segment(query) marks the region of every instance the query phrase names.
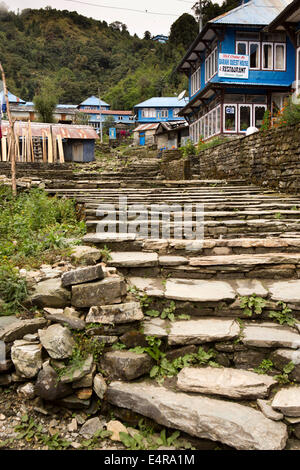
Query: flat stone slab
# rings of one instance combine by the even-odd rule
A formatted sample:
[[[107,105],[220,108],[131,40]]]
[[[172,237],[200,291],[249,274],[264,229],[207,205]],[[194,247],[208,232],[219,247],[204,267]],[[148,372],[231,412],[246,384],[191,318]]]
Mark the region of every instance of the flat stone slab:
[[[159,264],[162,266],[167,266],[169,267],[183,265],[187,265],[189,261],[188,260],[187,258],[180,256],[160,256],[159,259]]]
[[[119,233],[115,234],[111,233],[112,234],[104,233],[98,233],[94,234],[88,234],[83,237],[83,241],[87,243],[95,243],[93,244],[102,243],[118,242],[131,241],[135,241],[136,239],[136,235],[134,234],[125,234]]]
[[[129,323],[142,320],[144,316],[139,302],[128,302],[128,303],[95,307],[91,307],[91,308],[86,318],[86,323],[114,324],[118,324]]]
[[[220,368],[207,367],[203,368],[186,368],[182,369],[178,376],[177,384],[177,388],[182,391],[213,395],[218,395],[230,398],[239,399],[249,399],[264,398],[268,397],[271,387],[278,383],[274,379],[267,375],[263,375],[248,371],[229,368]]]
[[[158,318],[155,318],[144,322],[144,334],[151,336],[168,337],[168,345],[175,345],[203,344],[209,342],[213,342],[231,340],[237,338],[240,333],[240,327],[236,320],[224,318],[203,318],[195,320],[167,322]]]
[[[286,326],[282,326],[278,324],[265,322],[267,323],[254,324],[250,323],[245,324],[243,332],[242,342],[247,346],[262,347],[269,347],[273,348],[278,347],[296,349],[300,348],[300,334],[291,328]]]
[[[185,393],[177,393],[149,382],[144,382],[135,383],[113,382],[108,386],[107,397],[108,402],[114,405],[131,410],[142,415],[150,418],[162,425],[182,431],[199,438],[220,442],[239,450],[281,450],[285,447],[287,439],[287,428],[285,424],[269,420],[260,412],[250,407],[227,401],[219,400],[202,396],[192,396]]]
[[[235,283],[235,288],[238,295],[243,296],[250,296],[254,294],[258,295],[256,296],[264,297],[268,296],[268,291],[259,280],[253,279],[239,279],[241,280],[236,280],[232,282],[233,286]]]
[[[125,282],[120,276],[113,276],[98,282],[94,282],[72,286],[72,306],[80,308],[85,308],[110,304],[121,303],[127,291]]]
[[[158,253],[131,252],[110,252],[111,259],[107,262],[109,266],[120,267],[153,267],[158,265]]]
[[[43,318],[33,318],[35,319],[23,320],[16,320],[12,322],[7,324],[4,328],[0,329],[0,340],[7,342],[12,342],[16,340],[22,339],[26,334],[30,334],[35,333],[41,328],[45,327],[47,325],[47,321]]]
[[[152,278],[132,277],[128,277],[127,280],[130,286],[134,287],[150,296],[159,298],[164,297],[164,294],[165,288],[163,284],[161,279],[157,278]]]
[[[275,396],[272,402],[272,408],[281,411],[285,416],[296,417],[300,417],[300,387],[298,386],[296,387],[292,387],[280,390]]]
[[[84,283],[96,280],[103,280],[104,276],[103,268],[101,264],[80,268],[67,272],[62,275],[62,285],[65,287]]]
[[[194,266],[220,266],[224,265],[243,266],[263,265],[278,264],[300,264],[300,254],[294,253],[274,253],[272,254],[247,254],[235,255],[198,257],[192,258],[191,257],[189,265]]]
[[[291,280],[287,281],[274,282],[269,284],[269,289],[270,295],[272,300],[285,302],[286,303],[300,303],[300,280]]]
[[[220,281],[214,281],[179,279],[169,279],[166,283],[165,297],[169,299],[196,302],[214,302],[235,300],[236,294],[232,287],[228,282]]]
[[[129,351],[115,351],[106,353],[101,361],[101,367],[107,372],[110,379],[119,379],[128,381],[133,380],[137,378],[150,372],[153,365],[153,361],[150,356],[146,353],[139,354]]]
[[[278,412],[273,409],[267,400],[258,399],[257,402],[257,403],[259,407],[262,412],[266,417],[275,421],[281,421],[284,417],[284,415],[283,414]]]

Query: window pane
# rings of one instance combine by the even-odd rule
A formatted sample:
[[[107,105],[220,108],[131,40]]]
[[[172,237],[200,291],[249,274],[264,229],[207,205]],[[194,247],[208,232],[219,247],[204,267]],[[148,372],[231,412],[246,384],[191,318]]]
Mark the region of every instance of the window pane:
[[[235,106],[225,106],[225,130],[228,131],[235,131],[236,129],[235,123],[236,115],[236,110]]]
[[[266,69],[272,69],[273,67],[273,48],[271,44],[264,44],[263,47],[263,68]]]
[[[250,128],[251,122],[251,110],[250,106],[241,106],[240,109],[240,131],[246,131],[249,126]]]
[[[259,68],[259,45],[257,44],[252,44],[254,43],[250,44],[250,68]]]
[[[284,70],[285,68],[284,45],[276,45],[275,48],[275,68],[278,70]]]
[[[255,119],[254,126],[259,129],[262,126],[264,114],[265,114],[266,107],[264,106],[256,106],[255,109]]]
[[[237,54],[240,55],[247,55],[247,45],[248,44],[239,42],[237,46]]]
[[[219,133],[221,129],[221,109],[219,106],[217,109],[217,122],[216,133]]]

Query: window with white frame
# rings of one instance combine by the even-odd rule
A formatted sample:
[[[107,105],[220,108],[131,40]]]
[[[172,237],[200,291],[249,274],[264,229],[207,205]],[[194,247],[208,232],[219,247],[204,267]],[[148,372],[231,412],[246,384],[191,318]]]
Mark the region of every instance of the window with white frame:
[[[155,118],[156,116],[156,110],[153,108],[146,108],[142,110],[142,117],[149,118]]]
[[[265,70],[272,70],[273,68],[273,43],[262,43],[262,69]]]
[[[191,79],[191,94],[192,96],[197,93],[196,92],[200,90],[201,86],[201,67],[200,67],[192,74]]]
[[[260,69],[260,43],[258,42],[250,42],[249,45],[250,66],[250,69],[256,70]]]
[[[205,60],[205,82],[207,82],[217,73],[218,69],[218,52],[217,47],[216,47]]]
[[[169,113],[168,109],[164,109],[160,111],[159,114],[161,118],[168,118]]]
[[[205,140],[214,136],[220,133],[221,129],[221,108],[222,107],[218,106],[199,119],[191,125],[191,138],[196,145],[201,138]]]
[[[286,58],[286,44],[279,43],[275,43],[274,48],[274,70],[279,71],[283,71],[285,70]]]
[[[226,104],[228,105],[224,105],[224,132],[231,133],[236,133],[237,131],[237,105],[235,104]]]
[[[237,41],[236,44],[236,54],[241,55],[248,55],[248,42],[246,41]]]

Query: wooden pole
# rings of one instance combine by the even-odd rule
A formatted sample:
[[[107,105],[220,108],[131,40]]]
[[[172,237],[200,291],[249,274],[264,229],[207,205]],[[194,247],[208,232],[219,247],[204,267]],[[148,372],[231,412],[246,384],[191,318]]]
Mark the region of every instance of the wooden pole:
[[[16,170],[15,147],[14,124],[14,123],[11,116],[8,96],[8,92],[6,84],[6,79],[3,67],[2,66],[1,61],[0,64],[0,70],[2,75],[3,87],[6,103],[7,111],[10,127],[10,132],[12,141],[11,150],[11,168],[12,190],[14,196],[18,195],[17,194],[16,175]]]

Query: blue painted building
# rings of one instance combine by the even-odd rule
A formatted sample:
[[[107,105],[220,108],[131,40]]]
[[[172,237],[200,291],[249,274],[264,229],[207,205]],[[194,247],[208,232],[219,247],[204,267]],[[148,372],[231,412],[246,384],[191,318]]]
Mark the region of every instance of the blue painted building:
[[[89,124],[97,130],[101,128],[101,122],[102,126],[108,118],[112,117],[114,120],[114,125],[123,125],[127,127],[135,125],[135,119],[132,111],[105,110],[100,111],[98,110],[86,110],[80,110],[89,116]]]
[[[137,116],[137,120],[139,124],[146,123],[154,123],[174,121],[181,121],[184,119],[179,116],[179,112],[187,105],[188,99],[183,99],[179,101],[176,97],[154,97],[135,106],[134,109]]]
[[[106,103],[107,102],[101,100],[97,97],[95,96],[91,96],[79,105],[78,108],[80,111],[83,110],[108,110],[110,109],[110,105]]]
[[[189,76],[189,102],[179,114],[189,121],[191,138],[196,144],[201,136],[206,140],[220,134],[227,135],[243,135],[252,126],[260,128],[266,109],[275,110],[282,107],[283,102],[290,95],[295,77],[295,48],[286,30],[268,32],[267,27],[291,2],[287,0],[246,0],[238,7],[208,22],[190,47],[177,69]]]
[[[20,98],[16,96],[8,91],[8,100],[10,104],[17,105],[24,105],[26,102]],[[4,91],[2,90],[0,93],[0,103],[4,103],[5,101]]]

